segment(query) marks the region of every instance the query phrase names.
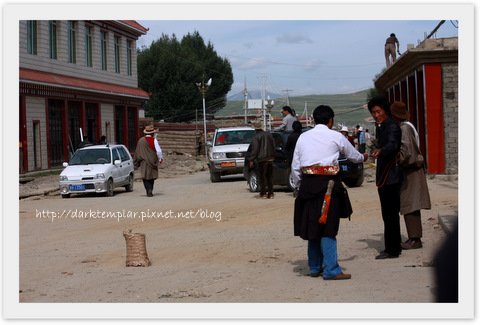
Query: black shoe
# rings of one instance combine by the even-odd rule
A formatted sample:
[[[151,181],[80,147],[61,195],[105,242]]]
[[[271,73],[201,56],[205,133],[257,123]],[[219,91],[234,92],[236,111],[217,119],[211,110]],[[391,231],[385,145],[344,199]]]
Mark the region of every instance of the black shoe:
[[[323,276],[323,270],[322,270],[318,272],[312,272],[308,275],[311,277],[318,277]]]
[[[151,190],[147,190],[147,197],[153,197],[152,191]]]
[[[374,258],[377,259],[384,259],[397,258],[400,256],[398,255],[392,255],[384,251],[382,252]]]

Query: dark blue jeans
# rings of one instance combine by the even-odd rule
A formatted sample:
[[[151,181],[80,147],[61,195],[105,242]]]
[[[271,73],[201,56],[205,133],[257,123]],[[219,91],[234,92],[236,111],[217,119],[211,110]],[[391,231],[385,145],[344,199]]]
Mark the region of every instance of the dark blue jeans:
[[[309,240],[308,243],[308,252],[307,250],[309,268],[311,273],[317,273],[323,271],[323,278],[325,279],[332,278],[343,272],[338,264],[337,253],[337,243],[335,238],[329,237],[323,237],[318,241]]]

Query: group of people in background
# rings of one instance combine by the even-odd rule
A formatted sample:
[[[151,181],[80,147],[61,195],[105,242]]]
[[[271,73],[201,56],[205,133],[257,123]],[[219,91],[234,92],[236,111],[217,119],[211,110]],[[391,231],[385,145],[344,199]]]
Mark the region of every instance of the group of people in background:
[[[371,135],[368,128],[364,129],[361,125],[356,125],[355,131],[351,132],[347,126],[343,125],[340,129],[340,133],[344,135],[353,146],[361,153],[366,153],[367,149],[371,149],[373,143],[371,137]]]
[[[371,99],[368,104],[368,108],[376,123],[376,144],[371,155],[377,160],[376,167],[376,183],[381,205],[382,217],[384,224],[384,232],[385,250],[378,254],[377,259],[395,258],[400,255],[402,250],[422,248],[422,238],[421,209],[431,209],[430,198],[425,173],[425,160],[421,153],[418,134],[414,127],[408,120],[408,112],[404,103],[396,101],[391,105],[385,97],[378,96]],[[401,242],[399,213],[404,215],[408,238],[406,242]]]
[[[297,119],[293,110],[288,106],[283,107],[282,112],[284,117],[281,125],[273,131],[285,131],[289,133],[285,149],[296,189],[293,218],[294,228],[294,235],[300,237],[308,242],[307,249],[308,265],[311,277],[322,277],[326,280],[345,280],[351,278],[351,274],[344,273],[338,262],[337,249],[337,237],[341,218],[350,218],[353,211],[347,190],[341,181],[338,163],[338,159],[341,154],[350,160],[357,163],[364,162],[370,157],[376,160],[376,185],[380,202],[384,233],[384,249],[374,258],[378,260],[398,258],[403,250],[422,248],[422,231],[421,210],[432,208],[425,173],[425,160],[421,152],[418,132],[410,122],[408,112],[404,103],[396,101],[391,104],[385,96],[377,96],[368,101],[368,109],[375,122],[375,140],[372,139],[368,131],[357,125],[353,133],[356,141],[349,139],[349,128],[334,130],[334,112],[331,107],[324,105],[317,106],[312,114],[316,126],[307,132],[302,132],[302,125]],[[258,167],[258,177],[260,189],[259,198],[273,199],[274,195],[272,182],[275,153],[275,142],[271,133],[263,130],[261,123],[257,122],[254,126],[256,133],[252,141],[250,154],[248,162],[251,168],[255,162]],[[140,170],[147,196],[152,196],[154,180],[158,177],[158,165],[164,160],[157,139],[153,136],[156,130],[150,125],[144,128],[144,137],[140,138],[137,144],[134,157],[134,163]],[[404,216],[408,238],[403,243],[401,238],[400,213]]]
[[[338,132],[332,129],[334,122],[334,113],[330,106],[320,105],[314,110],[313,117],[316,125],[313,129],[298,136],[291,162],[292,175],[298,190],[294,206],[294,235],[308,241],[307,252],[309,270],[312,277],[322,276],[326,280],[342,280],[351,278],[350,274],[343,273],[337,259],[337,236],[340,218],[349,218],[353,211],[346,189],[341,182],[337,160],[340,154],[354,162],[366,161],[370,156],[376,160],[376,184],[381,207],[381,213],[384,226],[384,249],[374,258],[378,260],[400,257],[402,250],[417,249],[422,247],[422,234],[421,209],[431,209],[430,198],[425,173],[425,161],[420,149],[419,137],[415,128],[408,120],[408,112],[404,103],[394,101],[391,105],[385,96],[377,96],[368,101],[368,109],[375,121],[375,140],[371,139],[367,129],[357,126],[354,132],[357,141],[349,140],[349,128],[343,128]],[[408,238],[402,243],[400,227],[400,214],[404,215]],[[327,217],[323,223],[318,217],[323,215]],[[328,207],[325,211],[328,196]]]

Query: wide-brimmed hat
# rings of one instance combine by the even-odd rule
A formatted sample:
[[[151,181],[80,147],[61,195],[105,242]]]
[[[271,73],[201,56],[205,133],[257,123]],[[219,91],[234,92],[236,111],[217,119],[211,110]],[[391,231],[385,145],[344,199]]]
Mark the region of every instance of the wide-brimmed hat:
[[[256,129],[263,129],[263,122],[260,120],[255,120],[252,122],[252,126]]]
[[[398,101],[394,101],[391,105],[390,107],[392,116],[402,120],[407,120],[409,116],[406,106],[403,102]]]
[[[144,134],[151,134],[156,133],[156,130],[153,125],[149,125],[145,126],[145,127],[143,131]]]
[[[346,126],[342,126],[341,130],[339,131],[342,132],[349,132],[348,127]]]

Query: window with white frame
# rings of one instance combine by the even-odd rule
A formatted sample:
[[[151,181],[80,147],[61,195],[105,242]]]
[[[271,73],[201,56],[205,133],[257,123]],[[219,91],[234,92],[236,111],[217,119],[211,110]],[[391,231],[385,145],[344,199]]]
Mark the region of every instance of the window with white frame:
[[[77,23],[74,21],[68,21],[68,62],[71,63],[76,63],[76,29]]]
[[[108,39],[108,35],[106,31],[101,31],[101,54],[102,70],[106,70],[105,71],[108,69],[107,62],[107,57]]]
[[[27,53],[35,55],[37,54],[37,21],[32,20],[28,20],[30,21],[27,21]]]
[[[127,40],[127,74],[131,76],[132,74],[132,57],[133,45],[133,41],[131,40]]]
[[[92,41],[93,27],[91,26],[86,25],[85,28],[85,48],[86,62],[86,66],[91,67],[93,67],[92,52]]]
[[[115,71],[116,73],[120,73],[120,36],[115,36],[114,39],[115,58]]]
[[[57,59],[57,26],[56,21],[52,20],[50,21],[49,22],[49,54],[51,59]]]

